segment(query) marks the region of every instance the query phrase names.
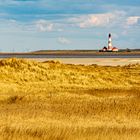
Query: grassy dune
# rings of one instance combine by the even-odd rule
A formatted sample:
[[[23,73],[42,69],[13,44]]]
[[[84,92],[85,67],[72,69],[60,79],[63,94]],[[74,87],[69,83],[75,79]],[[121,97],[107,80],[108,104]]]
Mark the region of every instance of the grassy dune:
[[[110,67],[112,66],[102,66],[92,65],[88,66],[80,65],[68,65],[55,61],[50,61],[42,63],[40,62],[12,58],[14,59],[6,59],[0,61],[0,139],[19,140],[38,140],[42,139],[47,140],[94,140],[92,139],[103,140],[138,140],[140,137],[140,65],[137,64],[133,65]]]

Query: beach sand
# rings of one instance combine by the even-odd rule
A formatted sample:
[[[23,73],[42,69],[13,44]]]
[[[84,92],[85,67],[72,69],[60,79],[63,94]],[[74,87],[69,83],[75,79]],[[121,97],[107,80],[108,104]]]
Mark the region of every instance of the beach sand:
[[[37,59],[32,59],[30,60],[35,60],[41,62],[48,61],[52,60],[59,61],[62,63],[67,64],[75,64],[79,65],[77,64],[88,65],[95,64],[105,66],[115,66],[120,65],[120,66],[124,65],[133,64],[139,63],[140,65],[140,58],[35,58]]]

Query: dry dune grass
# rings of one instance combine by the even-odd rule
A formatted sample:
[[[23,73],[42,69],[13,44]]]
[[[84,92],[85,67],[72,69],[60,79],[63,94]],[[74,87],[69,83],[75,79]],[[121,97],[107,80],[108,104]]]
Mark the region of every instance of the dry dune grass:
[[[42,139],[47,140],[94,140],[106,140],[110,139],[117,140],[138,140],[140,137],[140,88],[139,90],[140,82],[140,65],[137,64],[133,65],[110,67],[112,66],[101,66],[93,65],[89,66],[79,65],[70,65],[62,64],[58,61],[51,61],[42,63],[40,62],[32,61],[21,59],[11,58],[11,59],[0,60],[0,139],[14,139],[23,140],[27,139],[32,140],[38,140]]]

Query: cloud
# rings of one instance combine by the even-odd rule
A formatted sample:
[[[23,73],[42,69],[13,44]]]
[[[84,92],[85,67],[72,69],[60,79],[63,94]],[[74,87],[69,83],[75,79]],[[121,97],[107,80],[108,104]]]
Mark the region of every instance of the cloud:
[[[110,23],[110,22],[114,17],[114,15],[110,14],[101,14],[97,15],[88,15],[87,17],[83,17],[86,19],[83,19],[83,21],[79,23],[79,26],[82,28],[90,27],[95,26],[104,26]]]
[[[49,32],[53,31],[54,27],[54,24],[49,22],[46,20],[40,20],[36,22],[36,26],[39,31],[42,32]]]
[[[59,37],[58,40],[59,43],[62,44],[70,44],[71,42],[71,41],[64,37]]]
[[[138,24],[140,20],[140,16],[130,16],[132,17],[128,17],[126,21],[126,24],[129,25],[137,25]]]
[[[118,12],[120,11],[116,11],[114,12],[99,14],[95,14],[81,15],[77,17],[71,18],[68,20],[70,21],[77,24],[80,28],[84,28],[97,27],[103,27],[108,25],[111,24],[113,25],[114,23],[118,22],[118,21],[120,17],[120,16],[124,16],[125,14],[126,13],[122,11]]]

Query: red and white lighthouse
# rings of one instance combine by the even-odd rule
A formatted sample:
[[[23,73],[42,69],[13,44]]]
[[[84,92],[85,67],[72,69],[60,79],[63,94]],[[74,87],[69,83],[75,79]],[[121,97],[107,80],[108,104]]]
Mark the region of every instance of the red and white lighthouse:
[[[112,38],[111,33],[109,33],[108,40],[108,47],[106,47],[106,46],[102,48],[103,49],[98,51],[102,52],[118,52],[120,50],[116,47],[113,47],[112,42]]]
[[[112,42],[111,33],[109,33],[108,42],[108,49],[106,50],[111,51],[112,51]]]

